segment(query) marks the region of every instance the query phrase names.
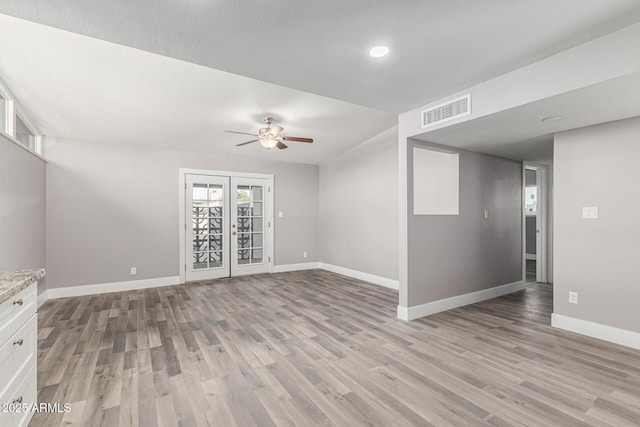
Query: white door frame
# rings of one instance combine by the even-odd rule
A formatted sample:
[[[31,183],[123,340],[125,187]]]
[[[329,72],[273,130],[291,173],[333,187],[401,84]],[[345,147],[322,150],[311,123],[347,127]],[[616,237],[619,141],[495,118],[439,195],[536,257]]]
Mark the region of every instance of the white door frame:
[[[547,180],[547,167],[543,165],[530,162],[524,162],[522,172],[522,224],[522,280],[526,284],[526,216],[524,195],[526,186],[526,170],[536,170],[537,201],[536,224],[536,281],[546,283],[547,281],[547,234],[548,218],[547,205],[548,201]]]
[[[268,240],[266,248],[268,248],[268,265],[269,273],[273,273],[274,259],[274,223],[273,219],[274,205],[274,178],[273,174],[248,173],[227,171],[179,168],[179,196],[178,200],[179,206],[179,271],[180,283],[186,283],[186,248],[185,244],[186,234],[186,207],[185,203],[186,191],[186,175],[195,175],[218,176],[248,178],[259,178],[268,180],[269,190],[267,194],[269,208],[265,211],[265,220],[268,224],[266,233]]]

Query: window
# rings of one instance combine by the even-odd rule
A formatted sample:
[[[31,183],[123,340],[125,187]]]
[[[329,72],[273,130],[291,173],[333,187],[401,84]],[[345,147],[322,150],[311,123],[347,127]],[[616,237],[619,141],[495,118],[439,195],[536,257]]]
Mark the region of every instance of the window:
[[[0,95],[0,131],[6,133],[8,133],[6,127],[6,102],[5,98]]]
[[[16,133],[15,138],[24,146],[33,151],[35,151],[35,137],[34,132],[32,132],[20,116],[16,114]]]
[[[42,135],[36,124],[26,114],[7,86],[0,77],[0,132],[7,137],[13,142],[38,155],[42,155]]]

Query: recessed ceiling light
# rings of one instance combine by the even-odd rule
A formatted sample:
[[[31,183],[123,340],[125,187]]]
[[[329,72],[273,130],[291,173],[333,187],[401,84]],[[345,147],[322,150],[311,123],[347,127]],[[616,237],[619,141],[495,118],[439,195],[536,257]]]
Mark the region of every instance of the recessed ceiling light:
[[[389,52],[389,51],[388,47],[384,46],[377,46],[372,48],[369,52],[370,56],[375,57],[382,57],[386,56]]]
[[[550,122],[557,121],[561,120],[565,118],[563,115],[559,115],[555,116],[552,116],[543,118],[541,121],[544,122]]]

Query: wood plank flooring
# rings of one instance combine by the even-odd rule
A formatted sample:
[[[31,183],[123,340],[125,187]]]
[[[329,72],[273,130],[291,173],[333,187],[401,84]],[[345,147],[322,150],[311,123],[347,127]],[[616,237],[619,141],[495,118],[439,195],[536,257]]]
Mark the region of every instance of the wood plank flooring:
[[[31,426],[329,426],[529,426],[640,426],[640,352],[550,328],[552,287],[538,283],[521,292],[411,322],[396,320],[397,292],[321,270],[244,277],[145,290],[54,300],[47,302],[39,311],[38,378],[39,402],[71,402],[70,413],[36,413]]]

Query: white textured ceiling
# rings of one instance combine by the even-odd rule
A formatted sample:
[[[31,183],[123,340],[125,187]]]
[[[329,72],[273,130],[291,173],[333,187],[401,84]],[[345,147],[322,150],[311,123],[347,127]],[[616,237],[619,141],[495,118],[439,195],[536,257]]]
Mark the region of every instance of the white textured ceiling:
[[[395,115],[365,107],[256,80],[29,22],[0,14],[0,75],[45,135],[102,143],[142,144],[163,147],[237,154],[293,162],[317,164],[394,126],[398,120]],[[265,150],[257,143],[240,148],[234,145],[254,138],[225,133],[224,129],[256,133],[266,115],[272,116],[285,128],[283,135],[315,138],[314,144],[290,142],[287,150]]]
[[[640,19],[640,0],[324,0],[320,1],[272,0],[221,1],[217,0],[146,0],[124,1],[84,0],[1,0],[0,12],[78,33],[245,76],[390,112],[403,112],[625,26]],[[367,56],[368,48],[378,44],[387,44],[392,51],[388,57],[376,60]]]
[[[640,88],[640,71],[559,95],[547,98],[518,107],[446,127],[416,136],[416,139],[477,151],[518,160],[525,160],[548,164],[552,164],[553,148],[553,135],[558,132],[632,117],[640,116],[640,104],[636,88]],[[563,116],[563,120],[542,122],[543,117]]]

